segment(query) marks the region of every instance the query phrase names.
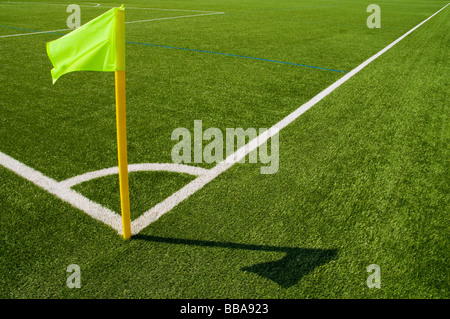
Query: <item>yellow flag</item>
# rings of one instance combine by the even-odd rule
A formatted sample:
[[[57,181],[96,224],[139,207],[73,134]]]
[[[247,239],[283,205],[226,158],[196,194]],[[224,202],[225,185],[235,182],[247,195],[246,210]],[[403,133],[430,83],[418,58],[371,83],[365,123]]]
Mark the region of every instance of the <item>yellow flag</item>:
[[[47,53],[54,67],[51,72],[54,84],[58,78],[64,74],[75,71],[116,71],[125,69],[125,43],[124,28],[120,22],[124,19],[124,5],[119,8],[114,8],[103,14],[64,36],[47,44]]]

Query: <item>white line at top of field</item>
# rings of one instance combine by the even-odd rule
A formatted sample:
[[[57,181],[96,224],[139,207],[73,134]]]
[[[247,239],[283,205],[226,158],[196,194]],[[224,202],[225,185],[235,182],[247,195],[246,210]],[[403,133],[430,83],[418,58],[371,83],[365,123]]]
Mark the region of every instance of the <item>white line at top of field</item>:
[[[216,15],[220,14],[224,14],[224,12],[212,12],[210,13],[206,13],[190,15],[180,16],[167,17],[159,18],[155,18],[143,20],[131,21],[125,22],[126,24],[137,23],[155,21],[167,20],[174,19],[187,18],[203,16]]]
[[[32,5],[53,6],[67,6],[71,4],[69,3],[64,4],[62,3],[54,3],[34,2],[22,2],[16,1],[10,2],[0,1],[0,5],[19,5],[23,6]],[[98,3],[90,3],[93,5],[78,5],[81,7],[87,7],[91,8],[94,7],[98,7],[101,5]]]
[[[213,15],[224,14],[224,12],[214,12],[210,13],[206,13],[190,15],[178,16],[167,17],[159,18],[155,18],[143,20],[130,21],[124,23],[126,24],[137,23],[147,22],[158,21],[175,19],[196,17]],[[14,37],[31,35],[51,33],[73,30],[71,29],[57,29],[59,30],[39,31],[34,31],[25,33],[13,34],[4,35],[0,35],[0,38],[3,38]]]
[[[208,13],[217,13],[220,11],[214,11],[208,10],[210,11],[202,10],[183,9],[169,8],[154,8],[136,7],[125,7],[125,9],[145,10],[166,11],[170,11],[187,12]],[[100,5],[100,7],[104,7],[102,6]]]
[[[38,34],[53,33],[58,32],[72,30],[70,29],[59,29],[59,30],[41,31],[31,32],[15,34],[1,35],[0,34],[0,38],[14,37],[21,36],[34,35]]]
[[[205,10],[184,9],[172,8],[158,8],[136,7],[130,7],[126,6],[125,9],[142,10],[168,11],[188,12],[209,13],[217,12],[219,11]],[[7,2],[1,1],[0,5],[15,5],[19,4],[24,5],[40,5],[63,6],[67,6],[71,4],[69,3],[65,4],[61,3],[55,3],[33,2]],[[93,7],[102,8],[113,8],[110,6],[102,5],[99,3],[94,3],[93,1],[92,5],[78,5],[81,7],[87,7],[91,8]]]

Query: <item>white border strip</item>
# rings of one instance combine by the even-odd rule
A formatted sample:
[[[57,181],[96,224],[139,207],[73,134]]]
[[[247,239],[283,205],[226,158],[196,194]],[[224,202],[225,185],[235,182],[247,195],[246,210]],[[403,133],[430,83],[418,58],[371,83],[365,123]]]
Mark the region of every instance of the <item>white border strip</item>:
[[[206,13],[190,15],[179,16],[167,17],[159,18],[155,18],[143,20],[131,21],[125,22],[125,24],[139,23],[146,22],[158,21],[184,18],[188,18],[204,16],[216,15],[225,14],[224,12],[214,12],[210,13]],[[60,29],[58,30],[42,31],[23,33],[17,34],[1,35],[0,38],[4,38],[22,36],[41,34],[50,33],[50,34],[56,32],[72,30],[73,29]]]
[[[21,36],[34,35],[36,34],[51,33],[63,31],[67,31],[72,29],[60,29],[58,30],[43,31],[33,32],[23,33],[19,34],[1,35],[0,38],[12,37]]]
[[[450,3],[448,4],[386,47],[365,61],[307,102],[263,133],[238,150],[226,159],[211,169],[207,175],[200,176],[162,202],[146,212],[137,219],[132,222],[132,233],[136,234],[166,213],[193,194],[219,175],[227,170],[249,153],[261,145],[281,130],[319,102],[355,75],[372,62],[394,46],[425,23],[447,7]]]
[[[169,20],[173,19],[188,18],[196,17],[205,16],[215,15],[224,14],[224,12],[214,12],[210,13],[207,13],[190,15],[178,16],[170,17],[156,18],[144,20],[130,21],[126,22],[126,24],[137,23],[154,21]]]
[[[39,2],[22,2],[16,1],[8,2],[2,1],[1,0],[0,5],[5,6],[18,5],[22,6],[37,5],[41,5],[60,6],[66,6],[70,5],[70,3],[64,4],[47,3]],[[91,3],[95,5],[78,5],[81,7],[87,7],[91,8],[93,7],[97,7],[101,4],[97,3]]]
[[[1,152],[0,153],[0,164],[10,170],[59,198],[67,202],[73,206],[85,212],[92,217],[110,226],[121,234],[122,231],[122,223],[121,218],[119,215],[97,203],[93,202],[75,191],[31,168],[7,155]]]
[[[126,6],[126,9],[146,10],[161,11],[187,12],[210,13],[215,12],[217,11],[195,10],[187,9],[165,8],[157,8],[135,7],[130,7]],[[55,3],[33,2],[17,2],[19,1],[7,2],[2,1],[1,0],[0,5],[6,6],[4,5],[15,5],[19,4],[26,5],[40,5],[61,6],[67,6],[70,4],[68,3]],[[99,3],[90,3],[93,5],[86,5],[82,4],[78,5],[81,7],[96,8],[94,7],[108,8],[112,8],[111,6],[103,5]]]
[[[126,9],[146,10],[161,11],[165,11],[184,12],[190,12],[205,13],[209,13],[218,12],[216,11],[212,11],[198,10],[184,9],[180,9],[162,8],[154,8],[136,7],[128,7],[127,5]],[[101,6],[104,7],[106,6]]]

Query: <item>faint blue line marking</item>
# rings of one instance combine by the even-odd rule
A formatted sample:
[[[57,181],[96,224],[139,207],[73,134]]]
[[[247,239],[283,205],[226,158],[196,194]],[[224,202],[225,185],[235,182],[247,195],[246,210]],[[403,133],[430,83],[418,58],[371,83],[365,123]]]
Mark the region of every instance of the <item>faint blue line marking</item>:
[[[347,73],[347,71],[338,70],[320,67],[301,64],[281,61],[261,58],[225,53],[210,51],[195,49],[176,47],[171,46],[161,45],[146,43],[127,41],[127,43],[132,44],[149,46],[180,50],[189,51],[193,52],[206,53],[220,55],[232,57],[243,58],[261,61],[268,62],[277,63],[296,66],[304,67],[323,70],[330,71],[334,72]]]
[[[295,66],[310,68],[328,71],[343,73],[349,73],[346,71],[338,70],[308,65],[289,62],[260,58],[240,55],[225,53],[204,50],[185,48],[154,44],[138,42],[126,41],[126,43],[132,44],[164,48],[171,49],[181,50],[195,52],[212,54],[233,57],[249,59],[267,62],[276,63]],[[0,25],[0,27],[5,28],[24,31],[35,32],[40,32],[60,35],[64,35],[64,33],[48,32],[37,30],[27,29]]]

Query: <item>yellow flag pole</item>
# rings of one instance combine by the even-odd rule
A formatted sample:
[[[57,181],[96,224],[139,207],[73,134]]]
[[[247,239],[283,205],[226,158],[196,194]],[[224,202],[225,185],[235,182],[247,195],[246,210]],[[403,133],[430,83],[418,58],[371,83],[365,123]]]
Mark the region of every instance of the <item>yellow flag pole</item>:
[[[125,70],[115,71],[116,99],[116,110],[117,132],[118,161],[119,169],[120,192],[123,235],[124,239],[129,239],[131,236],[130,208],[129,193],[128,168],[127,153],[126,120],[125,89]]]
[[[129,193],[128,168],[127,151],[126,117],[126,108],[125,63],[125,18],[124,11],[122,6],[121,10],[117,10],[116,17],[116,65],[117,71],[115,71],[116,111],[117,137],[118,157],[120,189],[121,208],[123,232],[123,239],[131,239],[131,233],[130,208]]]

